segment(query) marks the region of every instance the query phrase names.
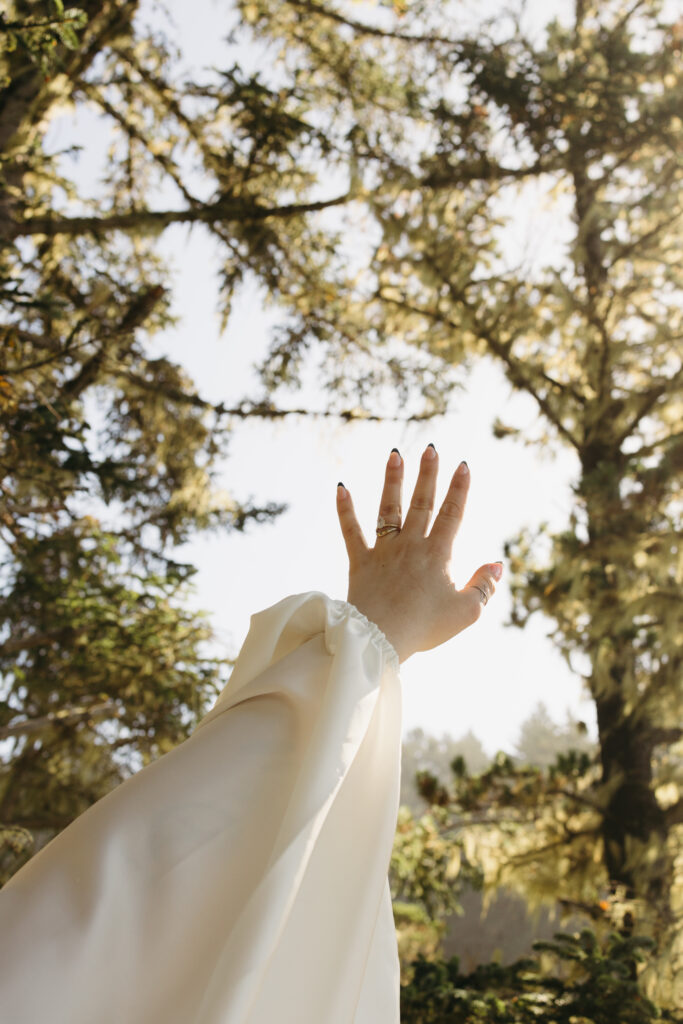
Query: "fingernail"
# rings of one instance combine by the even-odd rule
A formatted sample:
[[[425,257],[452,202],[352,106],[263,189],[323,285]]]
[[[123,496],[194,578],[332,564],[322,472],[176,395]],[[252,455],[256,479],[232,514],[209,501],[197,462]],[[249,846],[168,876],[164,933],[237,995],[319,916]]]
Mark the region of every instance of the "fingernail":
[[[432,459],[436,457],[436,450],[434,445],[430,442],[427,447],[424,454],[427,459]]]
[[[469,468],[467,462],[463,460],[460,463],[457,468],[456,473],[460,475],[465,475],[469,472]]]
[[[502,562],[497,562],[490,565],[490,570],[495,579],[499,579],[502,577],[503,567]]]
[[[341,488],[341,492],[340,497],[345,497],[347,492],[345,487],[342,482],[338,482],[337,487],[338,489]]]
[[[397,448],[393,448],[389,457],[389,465],[396,466],[400,465],[401,461],[401,457],[399,452]]]

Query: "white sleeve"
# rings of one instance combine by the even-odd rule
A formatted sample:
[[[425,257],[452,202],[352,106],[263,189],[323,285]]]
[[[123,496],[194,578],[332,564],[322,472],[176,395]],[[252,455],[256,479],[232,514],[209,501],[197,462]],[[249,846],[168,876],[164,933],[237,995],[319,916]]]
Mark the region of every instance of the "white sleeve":
[[[399,804],[401,727],[401,693],[397,654],[382,632],[349,603],[311,592],[292,596],[255,615],[231,677],[215,703],[186,741],[130,778],[82,814],[21,868],[0,892],[0,1021],[16,1024],[320,1024],[399,1024],[399,964],[387,876]]]

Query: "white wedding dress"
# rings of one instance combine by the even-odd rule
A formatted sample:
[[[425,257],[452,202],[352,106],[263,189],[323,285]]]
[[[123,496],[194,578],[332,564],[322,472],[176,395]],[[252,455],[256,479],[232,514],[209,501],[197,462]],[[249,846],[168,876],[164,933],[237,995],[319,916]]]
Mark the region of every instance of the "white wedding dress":
[[[397,653],[380,630],[349,603],[311,592],[289,597],[255,615],[232,675],[216,702],[186,741],[130,778],[80,816],[33,857],[0,891],[0,1022],[8,1024],[399,1024],[399,963],[387,875],[398,813],[401,739],[401,691]]]

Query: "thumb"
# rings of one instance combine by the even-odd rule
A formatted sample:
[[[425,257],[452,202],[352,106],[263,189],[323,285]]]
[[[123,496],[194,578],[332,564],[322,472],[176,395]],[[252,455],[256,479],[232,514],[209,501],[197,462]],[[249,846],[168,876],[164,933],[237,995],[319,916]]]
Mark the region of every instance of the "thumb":
[[[471,594],[474,617],[478,618],[482,609],[495,592],[497,582],[502,576],[503,568],[502,561],[493,563],[487,563],[477,569],[463,589]]]

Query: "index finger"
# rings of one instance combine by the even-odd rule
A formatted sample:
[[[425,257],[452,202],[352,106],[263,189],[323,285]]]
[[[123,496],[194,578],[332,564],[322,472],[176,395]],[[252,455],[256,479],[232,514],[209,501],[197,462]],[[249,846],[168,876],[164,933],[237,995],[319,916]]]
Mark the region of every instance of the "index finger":
[[[435,519],[429,537],[430,541],[443,553],[446,558],[450,558],[451,551],[456,534],[463,516],[469,486],[470,476],[467,463],[463,461],[458,466],[452,478],[447,494]]]
[[[356,517],[350,494],[341,481],[337,486],[337,510],[341,529],[347,550],[350,564],[356,564],[369,549],[361,528]]]

